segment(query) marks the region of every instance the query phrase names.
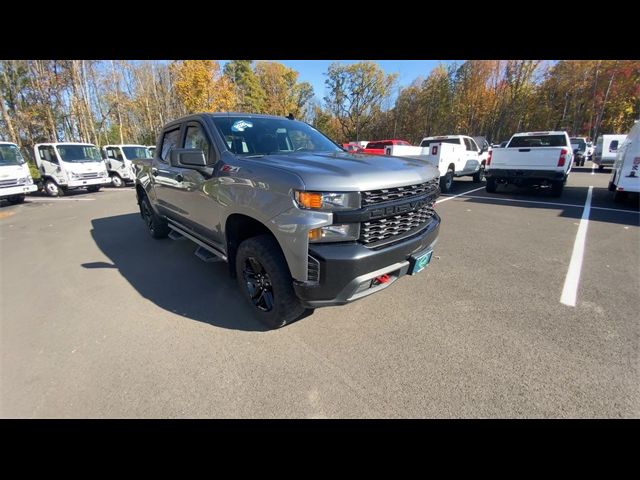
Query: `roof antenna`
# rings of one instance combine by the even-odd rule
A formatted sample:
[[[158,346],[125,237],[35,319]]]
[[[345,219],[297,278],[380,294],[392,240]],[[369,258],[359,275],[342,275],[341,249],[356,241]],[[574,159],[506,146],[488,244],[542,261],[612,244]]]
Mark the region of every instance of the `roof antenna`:
[[[290,112],[286,118],[288,118],[290,120],[295,120],[294,115],[291,113]]]

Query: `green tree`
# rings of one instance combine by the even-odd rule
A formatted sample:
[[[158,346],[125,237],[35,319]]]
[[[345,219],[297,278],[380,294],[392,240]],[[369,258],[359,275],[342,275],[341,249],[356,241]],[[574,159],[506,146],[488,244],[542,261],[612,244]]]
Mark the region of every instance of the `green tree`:
[[[266,96],[264,91],[253,69],[251,60],[233,60],[225,64],[223,71],[225,75],[234,86],[237,98],[237,109],[243,112],[260,113],[264,113]]]

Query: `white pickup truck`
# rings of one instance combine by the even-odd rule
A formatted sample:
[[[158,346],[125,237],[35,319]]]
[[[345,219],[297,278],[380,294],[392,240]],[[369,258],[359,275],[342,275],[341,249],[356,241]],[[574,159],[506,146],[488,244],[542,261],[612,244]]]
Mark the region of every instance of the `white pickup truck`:
[[[17,145],[9,142],[0,142],[0,199],[5,199],[11,204],[17,204],[23,202],[26,194],[36,191],[37,187],[34,183],[27,164],[21,154]]]
[[[518,186],[550,186],[553,196],[560,196],[562,192],[572,166],[573,152],[567,132],[563,131],[549,131],[545,132],[530,132],[514,134],[505,148],[496,149],[492,152],[492,156],[487,162],[485,170],[487,192],[494,193],[498,184],[514,184]]]
[[[443,193],[451,191],[454,177],[467,176],[472,176],[474,182],[481,182],[484,176],[485,161],[481,158],[486,150],[480,149],[472,137],[460,135],[448,135],[444,136],[427,137],[422,140],[419,147],[399,145],[386,146],[385,155],[401,156],[422,159],[439,169],[440,175],[440,188]]]

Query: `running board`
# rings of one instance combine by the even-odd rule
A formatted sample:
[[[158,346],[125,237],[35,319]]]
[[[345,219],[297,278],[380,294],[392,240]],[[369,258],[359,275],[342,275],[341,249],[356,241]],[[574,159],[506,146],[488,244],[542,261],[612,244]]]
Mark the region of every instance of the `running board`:
[[[227,256],[213,247],[207,244],[193,235],[187,232],[173,223],[169,223],[168,225],[172,231],[170,235],[175,232],[178,235],[188,239],[195,243],[200,247],[193,253],[205,262],[227,261]]]
[[[181,240],[187,238],[175,230],[171,230],[171,231],[168,236],[170,239],[175,240]]]

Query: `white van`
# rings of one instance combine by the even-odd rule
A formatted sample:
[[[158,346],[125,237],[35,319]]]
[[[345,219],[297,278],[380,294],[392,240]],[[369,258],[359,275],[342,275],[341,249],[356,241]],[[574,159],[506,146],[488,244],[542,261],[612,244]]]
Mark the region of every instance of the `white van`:
[[[42,143],[34,145],[34,157],[41,173],[44,184],[44,190],[47,195],[54,196],[63,195],[65,191],[80,188],[86,188],[91,192],[97,192],[103,186],[111,183],[105,164],[97,147],[93,144],[68,142],[60,142],[58,143]]]
[[[615,162],[618,149],[626,139],[626,135],[616,134],[614,135],[602,135],[598,137],[593,162],[598,165],[600,171],[606,166],[611,167]]]
[[[636,121],[623,144],[620,147],[613,167],[608,189],[615,192],[614,197],[614,201],[621,202],[625,200],[629,192],[640,193],[640,121]]]
[[[23,203],[26,194],[37,190],[37,186],[34,183],[28,165],[24,159],[17,145],[13,143],[0,141],[0,199],[5,199],[12,204]]]
[[[150,154],[147,146],[139,145],[130,145],[121,144],[117,145],[107,145],[102,148],[103,156],[114,187],[122,187],[129,183],[135,182],[135,172],[133,171],[132,160],[150,158]]]

